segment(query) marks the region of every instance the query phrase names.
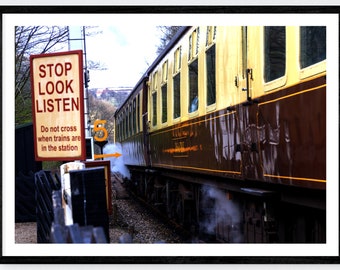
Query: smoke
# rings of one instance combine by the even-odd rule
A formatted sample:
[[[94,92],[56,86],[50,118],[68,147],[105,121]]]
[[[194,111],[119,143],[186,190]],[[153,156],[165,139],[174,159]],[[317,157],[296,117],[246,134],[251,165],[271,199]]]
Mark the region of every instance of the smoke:
[[[215,234],[219,238],[223,238],[224,241],[231,242],[242,242],[242,236],[240,228],[242,213],[237,203],[227,198],[227,193],[212,187],[208,186],[203,186],[202,191],[202,205],[205,218],[200,223],[200,227],[203,232],[210,235]]]
[[[106,160],[110,160],[111,166],[111,172],[116,172],[120,173],[123,177],[130,179],[130,173],[127,167],[125,166],[124,161],[124,156],[122,152],[122,148],[120,144],[118,143],[108,143],[103,149],[103,153],[106,154],[111,154],[118,153],[122,154],[122,156],[115,158],[117,157],[108,157],[104,159]]]

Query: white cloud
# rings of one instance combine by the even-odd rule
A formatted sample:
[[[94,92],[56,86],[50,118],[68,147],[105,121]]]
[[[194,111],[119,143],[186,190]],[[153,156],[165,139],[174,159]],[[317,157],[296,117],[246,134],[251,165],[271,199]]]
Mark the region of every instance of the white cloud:
[[[159,35],[156,26],[150,25],[136,24],[126,25],[118,25],[100,26],[98,30],[102,30],[101,34],[86,37],[86,46],[87,60],[91,60],[100,62],[106,66],[108,70],[100,71],[90,71],[90,88],[118,87],[119,86],[134,86],[145,72],[148,67],[156,58],[156,50],[159,43]]]

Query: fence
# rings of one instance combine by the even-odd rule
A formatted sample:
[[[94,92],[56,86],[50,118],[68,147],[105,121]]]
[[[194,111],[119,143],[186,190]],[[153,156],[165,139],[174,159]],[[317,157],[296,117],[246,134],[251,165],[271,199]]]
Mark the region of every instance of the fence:
[[[34,153],[33,134],[33,123],[22,125],[15,128],[15,222],[35,222],[36,220],[35,186],[34,173],[42,169],[42,162],[35,161]]]
[[[41,171],[35,174],[36,198],[37,234],[37,242],[40,243],[108,243],[107,238],[102,227],[86,226],[80,226],[77,224],[66,226],[64,218],[64,209],[62,206],[62,194],[60,184],[60,180],[56,174],[54,178],[51,173],[47,171]]]

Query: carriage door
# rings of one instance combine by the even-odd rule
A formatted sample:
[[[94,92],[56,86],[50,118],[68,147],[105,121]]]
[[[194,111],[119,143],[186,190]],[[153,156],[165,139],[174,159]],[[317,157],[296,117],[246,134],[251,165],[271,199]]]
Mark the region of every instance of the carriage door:
[[[261,88],[260,84],[262,80],[260,76],[261,70],[261,48],[263,43],[260,37],[260,27],[250,27],[244,26],[242,29],[242,71],[240,83],[240,93],[239,120],[241,135],[241,145],[240,149],[242,157],[242,173],[245,179],[255,179],[262,178],[262,170],[260,164],[260,154],[258,132],[257,122],[258,104],[258,100],[254,97],[258,96],[258,92]]]
[[[263,81],[264,51],[265,43],[263,27],[248,26],[242,28],[242,79],[241,83],[242,91],[240,101],[239,111],[241,138],[242,174],[245,179],[263,180],[263,175],[260,140],[264,130],[264,126],[259,125],[258,118],[261,117],[259,109],[259,104],[261,96],[263,96]],[[247,194],[243,210],[244,216],[243,224],[244,238],[244,242],[254,243],[263,242],[265,243],[277,241],[276,212],[276,206],[275,193],[269,190],[255,189],[250,186],[241,189]]]

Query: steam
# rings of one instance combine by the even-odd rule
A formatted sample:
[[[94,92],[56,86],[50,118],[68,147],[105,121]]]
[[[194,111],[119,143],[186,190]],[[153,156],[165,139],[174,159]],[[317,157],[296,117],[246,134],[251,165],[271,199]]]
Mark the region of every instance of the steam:
[[[227,198],[226,193],[222,191],[212,187],[208,186],[203,186],[202,191],[203,196],[202,201],[203,210],[205,215],[205,219],[200,223],[200,228],[206,233],[210,235],[215,234],[220,236],[217,237],[222,237],[224,241],[231,242],[242,242],[242,235],[240,231],[241,218],[242,214],[239,207],[237,203]]]
[[[118,153],[122,154],[122,156],[115,158],[117,157],[108,157],[104,159],[106,160],[110,160],[111,166],[111,172],[117,172],[121,174],[124,178],[126,178],[130,179],[130,173],[127,167],[125,166],[124,161],[124,156],[122,152],[122,148],[120,144],[118,143],[109,143],[108,145],[107,143],[103,149],[103,153],[105,154],[109,154]]]

